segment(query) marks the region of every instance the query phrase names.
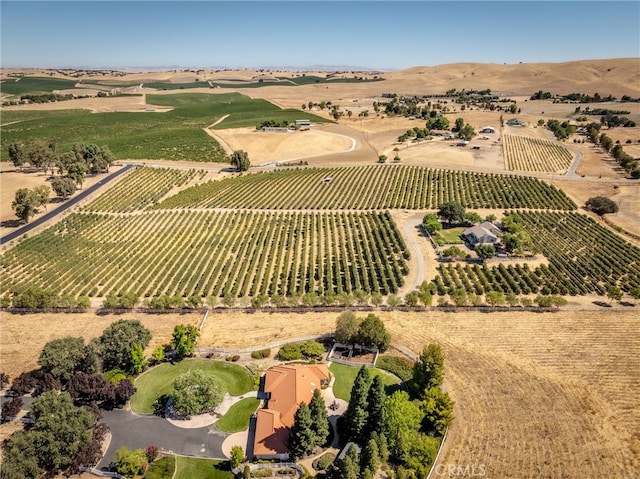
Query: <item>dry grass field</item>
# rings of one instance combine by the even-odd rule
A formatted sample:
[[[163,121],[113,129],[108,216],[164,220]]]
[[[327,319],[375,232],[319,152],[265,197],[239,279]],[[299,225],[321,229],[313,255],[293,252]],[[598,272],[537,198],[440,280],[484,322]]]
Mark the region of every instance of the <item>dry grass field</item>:
[[[640,330],[637,326],[637,312],[613,309],[596,311],[563,311],[556,313],[441,313],[379,313],[392,335],[392,341],[419,353],[424,345],[433,342],[440,344],[445,354],[446,387],[456,401],[455,419],[441,460],[442,464],[484,466],[488,477],[519,478],[592,478],[599,477],[634,478],[640,470],[640,415],[636,401],[640,394]],[[219,314],[209,314],[198,345],[231,348],[255,347],[307,335],[328,333],[333,330],[337,313],[274,314]],[[38,349],[49,340],[69,335],[79,335],[88,339],[99,334],[111,322],[120,316],[77,315],[5,315],[1,340],[3,369],[14,375],[36,365]],[[125,315],[121,317],[139,319],[153,332],[154,338],[148,350],[167,341],[174,325],[180,323],[199,324],[200,315],[168,315]]]

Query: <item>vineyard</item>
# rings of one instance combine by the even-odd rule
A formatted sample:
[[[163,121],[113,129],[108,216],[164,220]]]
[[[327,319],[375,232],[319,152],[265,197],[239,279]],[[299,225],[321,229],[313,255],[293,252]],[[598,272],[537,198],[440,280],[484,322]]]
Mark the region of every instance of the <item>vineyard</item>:
[[[5,291],[23,285],[33,285],[53,289],[60,294],[99,296],[132,292],[139,296],[156,297],[160,295],[238,297],[262,295],[272,296],[290,296],[308,293],[350,293],[356,290],[386,294],[396,293],[409,269],[405,261],[409,256],[403,240],[389,213],[344,213],[252,212],[246,211],[235,212],[181,211],[158,211],[134,215],[85,213],[74,214],[36,236],[22,240],[19,245],[4,254],[1,265],[0,281]]]
[[[577,207],[562,191],[537,179],[520,176],[476,173],[408,166],[382,166],[296,169],[253,174],[217,181],[213,181],[186,189],[156,206],[161,209],[171,208],[216,207],[264,209],[434,209],[449,201],[458,201],[468,208],[534,208],[572,210]]]
[[[563,173],[569,168],[573,160],[573,154],[568,150],[562,146],[548,140],[514,135],[505,135],[503,136],[505,156],[508,170],[517,171],[545,172],[558,174]]]
[[[126,179],[119,182],[102,195],[82,209],[86,211],[130,212],[156,203],[173,188],[186,184],[197,176],[201,178],[207,173],[202,170],[183,170],[167,168],[137,168],[127,174]]]
[[[640,249],[626,242],[607,229],[597,224],[592,218],[576,213],[540,212],[518,212],[524,226],[549,262],[549,266],[543,265],[531,270],[528,266],[500,264],[497,268],[477,265],[446,264],[439,267],[440,276],[436,278],[435,282],[439,295],[448,294],[459,288],[478,295],[491,291],[520,294],[554,294],[567,295],[605,294],[608,285],[618,285],[624,292],[640,286]]]

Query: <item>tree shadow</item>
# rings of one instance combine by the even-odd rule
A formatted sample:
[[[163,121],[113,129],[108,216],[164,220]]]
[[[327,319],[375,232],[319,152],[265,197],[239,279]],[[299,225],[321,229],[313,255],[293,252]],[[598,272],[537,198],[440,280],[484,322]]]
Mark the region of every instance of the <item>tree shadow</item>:
[[[0,222],[0,226],[6,228],[15,228],[20,226],[23,224],[21,220],[17,219],[14,219],[10,220],[4,220]]]
[[[601,307],[611,308],[612,307],[611,304],[601,301],[593,301],[593,305],[594,304]]]

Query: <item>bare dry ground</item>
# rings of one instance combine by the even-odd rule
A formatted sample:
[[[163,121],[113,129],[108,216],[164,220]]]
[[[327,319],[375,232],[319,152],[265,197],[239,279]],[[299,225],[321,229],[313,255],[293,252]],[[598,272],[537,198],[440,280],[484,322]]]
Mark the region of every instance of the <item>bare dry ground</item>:
[[[419,313],[379,312],[395,342],[419,353],[427,343],[439,343],[445,354],[446,387],[456,402],[455,419],[441,460],[442,464],[483,466],[488,477],[537,478],[570,478],[599,477],[604,470],[608,477],[633,478],[640,472],[640,416],[636,401],[640,394],[640,330],[637,326],[637,313],[629,309],[562,311],[556,313],[486,313],[476,312],[454,313],[432,312]],[[199,324],[201,315],[137,315],[108,316],[60,315],[3,315],[1,340],[3,369],[12,375],[35,366],[39,349],[49,340],[70,335],[82,336],[87,339],[98,335],[112,321],[123,318],[137,318],[153,331],[154,338],[148,350],[169,340],[173,325],[180,323]],[[231,348],[258,347],[303,336],[332,332],[338,313],[258,313],[254,314],[210,313],[198,345]]]

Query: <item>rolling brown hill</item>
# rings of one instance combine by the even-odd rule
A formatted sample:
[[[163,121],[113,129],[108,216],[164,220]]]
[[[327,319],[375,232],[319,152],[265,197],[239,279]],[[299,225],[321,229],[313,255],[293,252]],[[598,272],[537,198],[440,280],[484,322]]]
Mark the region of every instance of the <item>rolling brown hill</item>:
[[[558,63],[486,64],[474,63],[462,63],[425,67],[417,67],[385,74],[389,85],[393,84],[404,91],[418,88],[423,91],[430,90],[434,92],[445,91],[450,88],[463,89],[488,89],[514,95],[529,95],[541,90],[559,94],[578,92],[592,94],[596,92],[604,96],[610,94],[619,97],[625,94],[635,97],[640,96],[640,58],[620,58],[622,59],[587,60]]]

